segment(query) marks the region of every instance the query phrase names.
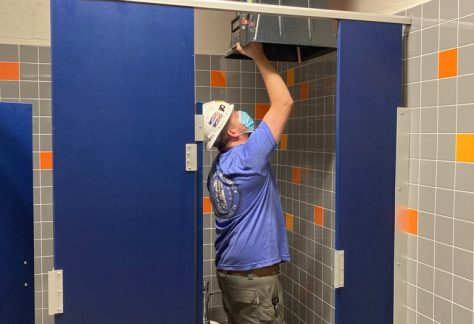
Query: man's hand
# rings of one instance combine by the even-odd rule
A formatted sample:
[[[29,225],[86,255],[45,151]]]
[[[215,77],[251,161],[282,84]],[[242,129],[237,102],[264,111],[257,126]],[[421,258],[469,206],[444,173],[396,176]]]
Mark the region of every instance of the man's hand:
[[[237,49],[240,53],[249,57],[256,61],[257,61],[266,57],[265,56],[263,49],[262,44],[257,42],[252,42],[244,48],[241,47],[240,43],[237,43],[236,46]]]

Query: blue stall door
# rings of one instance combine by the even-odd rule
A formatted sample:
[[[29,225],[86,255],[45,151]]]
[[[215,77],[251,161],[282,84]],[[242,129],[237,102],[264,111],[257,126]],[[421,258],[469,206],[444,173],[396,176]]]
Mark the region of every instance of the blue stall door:
[[[56,324],[151,323],[170,324],[199,322],[201,310],[200,297],[202,290],[199,269],[201,265],[198,241],[199,226],[197,214],[197,173],[185,171],[185,143],[194,143],[194,52],[193,9],[188,9],[109,1],[71,0],[52,0],[52,43],[53,93],[55,228],[55,268],[64,270],[64,314],[56,316]]]
[[[370,324],[392,323],[393,313],[393,270],[394,254],[395,166],[397,108],[400,104],[401,96],[401,48],[402,26],[396,24],[344,21],[339,23],[337,70],[336,157],[336,249],[345,251],[344,287],[336,290],[335,324],[359,323]]]
[[[32,152],[32,108],[30,104],[0,103],[0,323],[21,323],[30,324],[34,323],[34,303],[33,242],[33,175]]]

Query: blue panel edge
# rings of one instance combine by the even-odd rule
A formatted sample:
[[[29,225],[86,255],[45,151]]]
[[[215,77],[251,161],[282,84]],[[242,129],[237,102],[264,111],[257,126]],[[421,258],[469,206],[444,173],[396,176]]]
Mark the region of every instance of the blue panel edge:
[[[352,323],[376,324],[381,323],[391,323],[393,319],[393,275],[395,170],[396,134],[396,109],[401,103],[401,47],[402,25],[392,24],[347,21],[341,20],[339,27],[337,66],[336,131],[336,249],[345,251],[345,287],[336,290],[335,322],[339,324]]]
[[[12,264],[8,261],[17,262],[18,268],[14,271],[7,270],[5,274],[0,264],[1,279],[9,281],[0,291],[0,322],[19,323],[34,323],[34,269],[33,194],[33,157],[32,124],[32,104],[20,103],[0,102],[0,133],[7,136],[0,140],[0,164],[8,170],[5,174],[0,171],[0,186],[5,183],[7,195],[2,197],[7,199],[7,203],[3,204],[0,196],[0,215],[9,226],[7,235],[0,235],[0,243],[5,244],[16,244],[6,249],[2,249],[0,261],[7,261],[7,266]],[[9,219],[4,217],[5,207],[9,215],[15,217]],[[8,154],[8,158],[4,158],[4,154]],[[30,220],[24,217],[30,215]],[[16,309],[10,309],[13,305]],[[6,224],[0,222],[1,226]],[[26,265],[22,261],[27,261]],[[12,154],[14,159],[12,163]]]
[[[197,317],[196,322],[200,323],[199,319],[203,319],[203,309],[204,305],[203,292],[204,287],[203,272],[203,201],[203,142],[197,142],[197,161],[198,165],[196,177],[197,177],[196,183],[197,187],[196,191],[197,203],[196,221],[197,221],[196,227],[197,235],[196,247],[197,265],[196,273],[197,275],[196,281],[197,285],[196,289],[197,295],[197,312],[196,310]],[[202,114],[203,102],[197,102],[195,114]]]

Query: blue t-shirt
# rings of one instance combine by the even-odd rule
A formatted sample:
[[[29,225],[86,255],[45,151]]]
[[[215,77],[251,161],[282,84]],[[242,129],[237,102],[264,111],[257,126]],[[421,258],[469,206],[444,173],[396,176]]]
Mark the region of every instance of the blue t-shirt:
[[[214,162],[208,177],[208,187],[212,204],[216,217],[216,227],[217,237],[215,242],[216,252],[216,268],[222,270],[247,270],[267,266],[284,261],[289,261],[288,245],[284,218],[277,185],[272,173],[269,160],[272,152],[276,147],[276,142],[267,124],[262,121],[259,127],[254,131],[245,144],[239,145],[226,152],[219,155]]]

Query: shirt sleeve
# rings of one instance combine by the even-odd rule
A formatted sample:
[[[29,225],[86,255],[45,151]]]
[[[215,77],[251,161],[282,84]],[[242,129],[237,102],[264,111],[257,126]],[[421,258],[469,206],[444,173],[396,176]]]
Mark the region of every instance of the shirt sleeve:
[[[242,148],[242,153],[243,159],[247,166],[254,169],[259,172],[265,168],[269,161],[271,155],[277,144],[267,124],[263,120],[255,131],[251,134],[249,138]]]

